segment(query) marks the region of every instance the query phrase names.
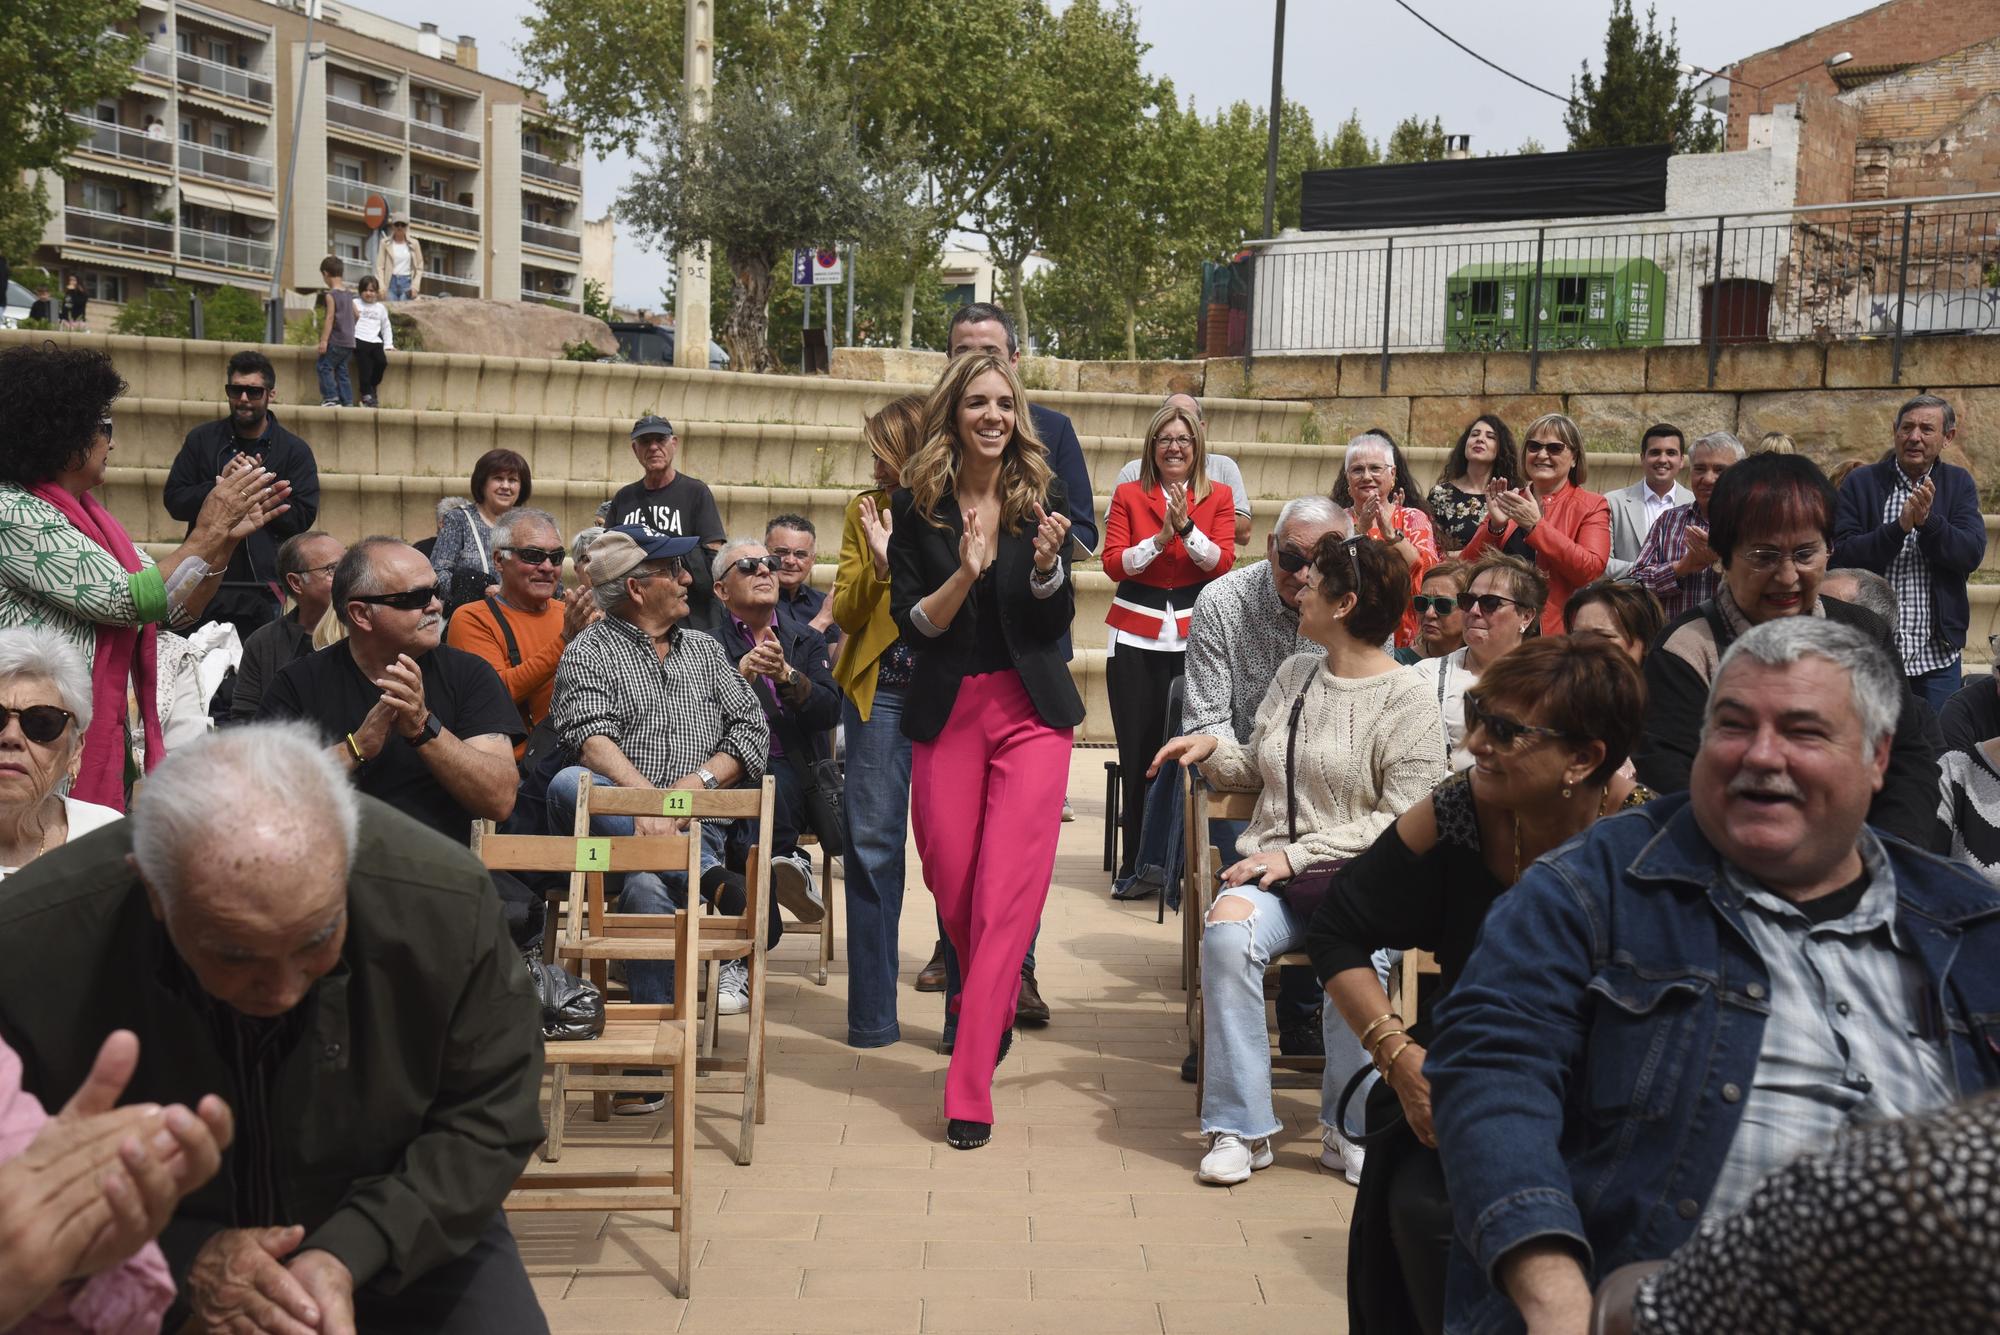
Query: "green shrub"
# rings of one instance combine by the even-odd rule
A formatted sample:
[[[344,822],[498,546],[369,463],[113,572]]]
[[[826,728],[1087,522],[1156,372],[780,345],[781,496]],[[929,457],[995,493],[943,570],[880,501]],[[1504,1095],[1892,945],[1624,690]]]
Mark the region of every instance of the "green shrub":
[[[580,339],[573,341],[566,341],[562,346],[562,360],[595,363],[606,356],[592,343],[587,340]]]

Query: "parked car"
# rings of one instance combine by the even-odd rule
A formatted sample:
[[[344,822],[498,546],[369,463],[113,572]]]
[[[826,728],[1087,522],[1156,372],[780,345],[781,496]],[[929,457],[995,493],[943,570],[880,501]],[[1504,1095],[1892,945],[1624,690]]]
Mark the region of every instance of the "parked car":
[[[674,366],[675,330],[642,321],[611,322],[610,327],[617,339],[621,356],[632,364]],[[728,353],[712,339],[709,343],[709,370],[726,370],[729,365]]]
[[[0,308],[0,328],[18,328],[20,323],[28,319],[34,298],[33,293],[19,282],[9,280],[6,287],[4,308]]]

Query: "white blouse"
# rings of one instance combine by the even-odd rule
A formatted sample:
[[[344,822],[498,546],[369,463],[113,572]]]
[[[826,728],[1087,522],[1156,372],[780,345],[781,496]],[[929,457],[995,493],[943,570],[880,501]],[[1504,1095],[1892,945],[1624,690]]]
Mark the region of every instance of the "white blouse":
[[[124,813],[109,807],[64,796],[63,801],[68,829],[65,842],[73,841],[90,832],[124,818]],[[0,880],[18,871],[20,867],[0,867]]]

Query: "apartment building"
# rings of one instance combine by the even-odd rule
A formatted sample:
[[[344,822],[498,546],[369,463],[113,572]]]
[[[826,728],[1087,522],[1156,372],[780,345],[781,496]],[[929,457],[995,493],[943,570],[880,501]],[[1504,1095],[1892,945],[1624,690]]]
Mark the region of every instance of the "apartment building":
[[[529,89],[478,71],[476,44],[327,0],[143,0],[135,22],[148,39],[121,94],[72,113],[88,132],[48,191],[58,204],[36,260],[53,273],[78,275],[95,301],[115,304],[137,299],[152,285],[172,281],[269,289],[295,123],[298,137],[283,282],[295,305],[319,285],[318,264],[330,252],[354,264],[372,262],[371,201],[408,220],[425,256],[424,295],[541,301],[581,309],[582,179],[578,147]],[[307,7],[314,6],[311,52],[306,47]]]

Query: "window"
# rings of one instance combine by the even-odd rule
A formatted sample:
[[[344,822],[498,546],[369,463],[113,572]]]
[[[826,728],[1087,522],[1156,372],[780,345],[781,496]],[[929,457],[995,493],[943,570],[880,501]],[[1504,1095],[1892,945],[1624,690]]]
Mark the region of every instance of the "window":
[[[125,300],[125,281],[122,276],[85,270],[80,276],[82,285],[91,300],[122,304]]]
[[[328,71],[328,91],[330,95],[348,102],[359,103],[365,102],[363,86],[360,78],[334,71]]]
[[[346,157],[336,157],[333,162],[333,175],[338,178],[361,183],[365,180],[363,164],[359,160]]]
[[[232,136],[229,127],[219,123],[211,125],[209,132],[209,147],[227,151],[232,150]]]
[[[179,137],[183,142],[192,143],[197,142],[194,120],[183,116],[179,123]]]
[[[95,117],[98,121],[111,124],[118,123],[118,109],[114,103],[99,103],[95,109]]]
[[[365,240],[362,234],[344,230],[335,230],[330,233],[330,251],[345,261],[357,263],[363,260],[363,253]]]
[[[194,54],[196,49],[194,35],[190,30],[183,29],[176,32],[176,46],[178,51],[184,54]]]
[[[215,63],[227,66],[234,63],[228,43],[221,39],[209,38],[206,43],[206,58]]]
[[[99,213],[116,214],[122,212],[122,190],[118,187],[99,180],[85,179],[80,184],[82,207]]]

